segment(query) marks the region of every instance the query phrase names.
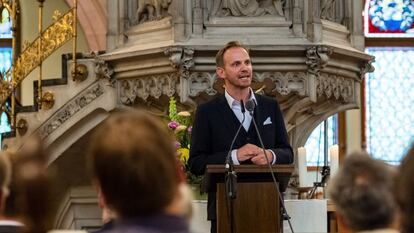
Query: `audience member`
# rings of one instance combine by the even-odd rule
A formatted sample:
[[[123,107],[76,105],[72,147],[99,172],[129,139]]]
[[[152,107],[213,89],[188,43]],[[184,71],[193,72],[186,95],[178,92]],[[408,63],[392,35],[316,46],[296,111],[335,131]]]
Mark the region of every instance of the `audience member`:
[[[102,227],[98,230],[93,233],[99,233],[107,231],[113,228],[114,222],[117,217],[115,213],[107,206],[103,198],[101,190],[98,190],[98,204],[102,211],[102,223],[103,223]]]
[[[2,152],[0,155],[0,233],[8,233],[21,232],[23,224],[15,219],[10,217],[5,214],[6,208],[7,199],[9,195],[10,191],[9,187],[11,182],[12,172],[12,168],[10,160],[10,157],[13,156],[11,152]]]
[[[53,220],[56,208],[55,203],[52,201],[54,188],[53,169],[47,166],[47,154],[44,149],[42,139],[37,135],[35,134],[26,139],[25,143],[13,161],[13,182],[15,186],[16,195],[15,199],[17,212],[20,213],[20,218],[24,223],[25,226],[23,230],[24,233],[44,233],[53,228]]]
[[[338,225],[347,231],[354,232],[362,232],[391,233],[399,232],[393,229],[396,219],[397,213],[397,209],[393,193],[394,182],[396,177],[396,171],[390,166],[381,161],[372,158],[364,152],[360,152],[352,154],[347,157],[337,173],[328,184],[328,194],[336,206],[336,210]]]
[[[400,173],[397,179],[396,186],[396,197],[401,213],[401,233],[410,233],[414,232],[414,179],[413,181],[414,173],[414,143],[411,148],[402,162],[400,168]]]
[[[15,180],[16,184],[16,192],[17,194],[16,199],[18,208],[25,226],[24,231],[26,233],[44,233],[53,228],[54,206],[52,201],[53,187],[52,183],[53,177],[48,172],[45,165],[37,162],[38,161],[28,161],[28,160],[18,165],[16,172]]]
[[[182,200],[179,189],[180,179],[176,162],[172,136],[168,132],[165,126],[154,117],[142,112],[134,111],[128,112],[116,113],[104,122],[97,130],[92,138],[89,158],[90,162],[90,168],[94,182],[101,194],[104,205],[114,211],[117,217],[112,229],[104,232],[149,232],[153,233],[164,232],[188,232],[188,223],[183,215],[185,211],[180,208]]]

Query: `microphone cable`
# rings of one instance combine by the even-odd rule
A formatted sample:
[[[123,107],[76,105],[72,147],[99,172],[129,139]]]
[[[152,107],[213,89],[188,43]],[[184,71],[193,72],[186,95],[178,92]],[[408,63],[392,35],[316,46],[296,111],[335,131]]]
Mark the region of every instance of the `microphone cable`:
[[[233,162],[231,158],[231,153],[235,142],[239,134],[245,120],[245,108],[243,100],[240,100],[241,106],[241,111],[243,116],[242,120],[230,145],[230,146],[226,159],[225,169],[226,171],[225,181],[226,201],[227,216],[230,224],[230,232],[235,232],[234,225],[235,227],[234,220],[234,213],[233,209],[234,207],[233,202],[236,197],[237,193],[237,175],[235,171],[233,166],[234,166]]]
[[[289,216],[285,207],[279,187],[274,174],[273,167],[272,167],[268,158],[266,154],[266,151],[260,134],[256,123],[253,115],[253,111],[256,105],[253,100],[250,99],[246,101],[246,105],[245,107],[252,117],[252,121],[256,131],[259,141],[264,153],[266,160],[266,162],[270,171],[274,185],[275,185],[276,193],[277,193],[279,197],[279,201],[281,205],[283,213],[282,214],[282,221],[286,219],[288,222],[291,232],[294,233],[294,231],[290,220],[290,216]]]

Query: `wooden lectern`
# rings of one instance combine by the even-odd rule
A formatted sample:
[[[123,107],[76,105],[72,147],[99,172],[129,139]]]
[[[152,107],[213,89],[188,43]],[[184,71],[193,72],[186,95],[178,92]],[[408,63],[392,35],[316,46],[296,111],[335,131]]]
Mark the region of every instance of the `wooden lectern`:
[[[236,198],[233,202],[234,223],[233,227],[234,231],[239,233],[264,232],[282,232],[282,227],[281,210],[278,193],[272,180],[271,174],[268,166],[248,165],[238,165],[233,167],[237,174],[237,194]],[[230,218],[228,215],[228,206],[226,190],[224,181],[226,169],[224,165],[208,165],[205,177],[206,190],[209,192],[216,192],[217,218],[217,223],[218,233],[225,233],[230,232]],[[281,192],[285,191],[292,173],[294,169],[294,165],[273,165],[273,170]]]

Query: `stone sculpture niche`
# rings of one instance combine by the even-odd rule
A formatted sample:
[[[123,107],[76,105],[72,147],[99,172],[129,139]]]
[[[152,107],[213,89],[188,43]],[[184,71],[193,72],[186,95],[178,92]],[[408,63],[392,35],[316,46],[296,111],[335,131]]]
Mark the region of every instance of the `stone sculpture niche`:
[[[274,15],[283,16],[283,8],[284,0],[220,0],[215,2],[214,7],[213,14],[220,17],[233,16],[255,16]]]
[[[136,22],[138,23],[142,23],[147,21],[158,20],[164,17],[166,12],[168,11],[168,8],[172,1],[173,0],[137,0],[137,1]]]

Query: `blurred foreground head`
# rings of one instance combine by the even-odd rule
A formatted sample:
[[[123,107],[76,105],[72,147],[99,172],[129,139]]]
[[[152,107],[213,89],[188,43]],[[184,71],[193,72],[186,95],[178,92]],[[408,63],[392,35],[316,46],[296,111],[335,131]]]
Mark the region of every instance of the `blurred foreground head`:
[[[100,189],[106,205],[121,218],[127,218],[162,213],[173,200],[178,190],[179,182],[172,136],[168,132],[166,127],[155,117],[143,112],[132,111],[115,113],[100,126],[92,137],[89,158],[89,164],[93,179]]]
[[[396,191],[397,201],[399,205],[401,212],[401,232],[405,233],[409,233],[414,232],[414,178],[413,180],[414,174],[414,143],[411,148],[402,162],[400,168],[400,174],[397,179]]]
[[[397,209],[393,193],[397,171],[382,161],[373,159],[366,152],[359,152],[348,155],[337,173],[332,179],[328,185],[328,190],[330,197],[336,206],[337,212],[345,226],[353,231],[373,230],[384,228],[388,228],[394,223],[397,212]]]
[[[3,150],[0,154],[0,205],[0,213],[3,214],[3,211],[5,207],[5,201],[9,194],[9,188],[11,180],[12,173],[11,168],[11,164],[9,159],[11,156],[9,152],[4,152]]]
[[[5,217],[23,222],[25,226],[22,232],[33,233],[45,232],[52,228],[55,207],[52,199],[54,198],[53,194],[53,175],[47,165],[47,154],[44,150],[43,143],[40,137],[34,134],[25,139],[23,146],[15,153],[9,153],[12,166],[12,183],[10,188],[11,194],[7,201],[5,212]]]

